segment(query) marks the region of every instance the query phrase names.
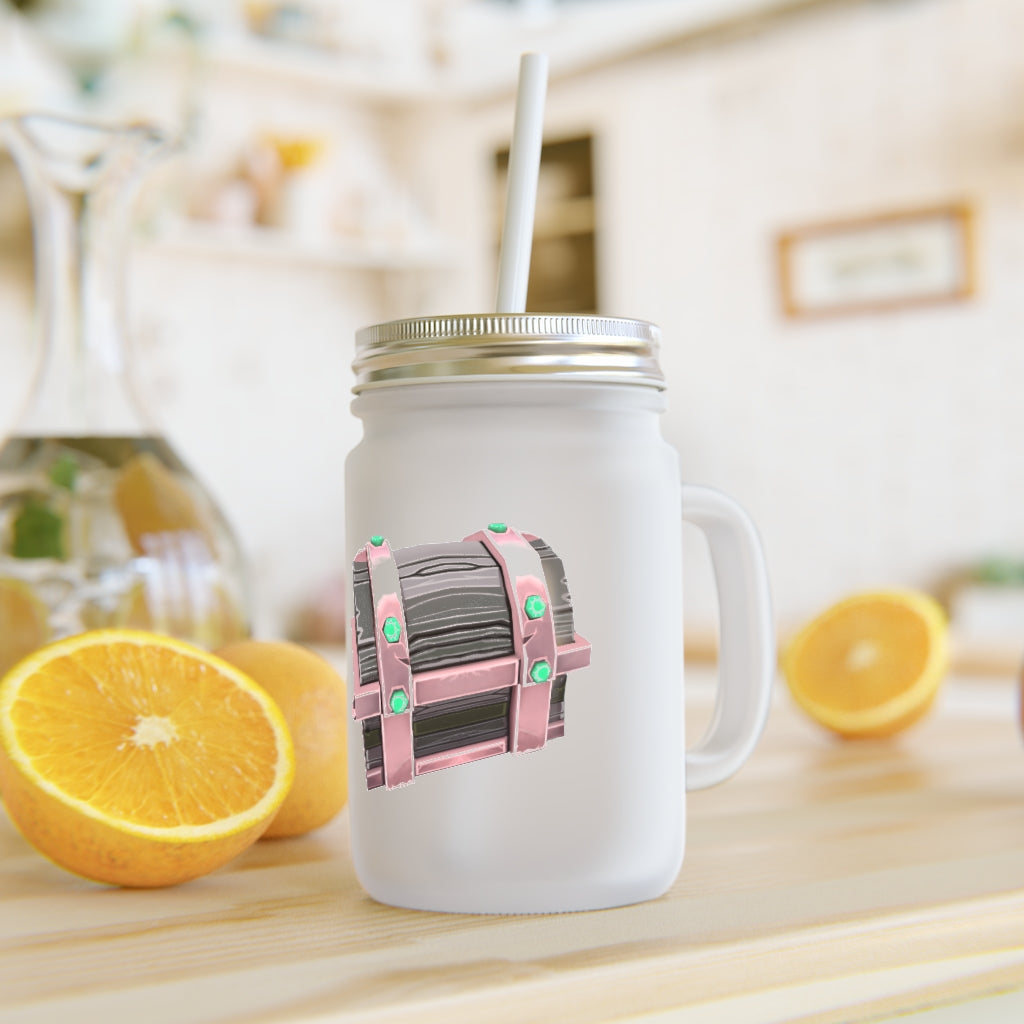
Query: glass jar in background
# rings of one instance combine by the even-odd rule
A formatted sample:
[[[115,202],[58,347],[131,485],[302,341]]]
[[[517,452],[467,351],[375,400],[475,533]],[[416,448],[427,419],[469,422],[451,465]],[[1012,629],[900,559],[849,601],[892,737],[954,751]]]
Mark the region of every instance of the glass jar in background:
[[[144,174],[170,147],[161,133],[143,126],[109,128],[51,115],[27,115],[0,122],[0,131],[24,178],[32,210],[41,355],[28,399],[0,449],[0,673],[47,641],[90,629],[111,627],[153,630],[211,648],[248,634],[248,601],[241,550],[222,512],[154,425],[131,385],[126,344],[123,270],[134,201]]]

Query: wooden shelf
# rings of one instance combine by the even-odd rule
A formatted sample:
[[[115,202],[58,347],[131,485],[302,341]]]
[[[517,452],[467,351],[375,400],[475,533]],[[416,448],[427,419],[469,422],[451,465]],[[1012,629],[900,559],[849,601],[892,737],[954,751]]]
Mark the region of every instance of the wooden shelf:
[[[448,246],[439,240],[416,240],[405,243],[362,240],[305,239],[274,228],[230,228],[188,221],[175,223],[148,241],[154,250],[168,254],[224,260],[249,260],[259,262],[317,266],[342,270],[405,271],[443,269],[454,264],[454,255]]]
[[[410,103],[428,99],[438,93],[435,80],[425,69],[408,66],[388,67],[340,53],[263,40],[253,36],[240,36],[236,38],[227,37],[201,42],[194,57],[188,50],[178,46],[169,46],[148,54],[169,62],[197,59],[200,66],[208,71],[253,76],[290,86],[332,94],[353,96],[363,100]]]
[[[378,53],[363,55],[265,39],[245,31],[203,39],[198,52],[201,63],[212,70],[266,77],[294,87],[317,89],[372,101],[414,103],[440,99],[459,100],[503,97],[516,89],[518,67],[508,54],[539,48],[549,55],[553,74],[567,76],[675,42],[698,37],[748,21],[760,20],[823,4],[828,0],[692,0],[684,5],[663,0],[632,0],[600,5],[564,5],[539,23],[510,6],[469,4],[453,8],[451,39],[442,39],[442,45],[450,51],[447,66],[432,65],[427,57],[381,56],[388,51],[378,43]],[[173,58],[185,51],[169,46],[162,56]]]

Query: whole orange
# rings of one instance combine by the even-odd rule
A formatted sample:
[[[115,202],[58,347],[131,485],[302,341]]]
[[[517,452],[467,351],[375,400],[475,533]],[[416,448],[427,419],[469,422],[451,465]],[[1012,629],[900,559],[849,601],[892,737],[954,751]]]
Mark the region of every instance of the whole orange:
[[[324,657],[296,644],[254,640],[243,640],[221,647],[216,654],[245,673],[266,691],[282,711],[293,741],[295,756],[295,777],[291,790],[263,837],[284,837],[304,834],[327,823],[345,806],[348,792],[347,749],[348,708],[344,680]]]

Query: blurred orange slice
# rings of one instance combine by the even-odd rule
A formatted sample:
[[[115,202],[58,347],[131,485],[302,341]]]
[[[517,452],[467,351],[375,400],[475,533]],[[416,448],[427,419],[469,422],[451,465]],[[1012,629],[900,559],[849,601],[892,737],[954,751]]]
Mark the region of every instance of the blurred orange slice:
[[[839,602],[808,623],[789,644],[782,660],[782,670],[794,699],[815,721],[846,737],[887,736],[903,730],[923,716],[933,702],[948,665],[947,623],[941,606],[928,595],[910,590],[885,590],[858,594]]]
[[[286,724],[278,707],[249,677],[222,660],[180,641],[140,632],[110,630],[87,633],[54,643],[22,661],[0,682],[0,788],[11,817],[28,841],[62,867],[96,881],[138,887],[165,886],[192,879],[222,866],[254,842],[268,825],[289,792],[294,773],[294,752]]]
[[[21,659],[46,643],[50,637],[47,607],[27,583],[12,577],[0,577],[0,676]]]
[[[133,550],[138,554],[150,553],[145,538],[150,535],[188,531],[204,538],[212,546],[212,542],[207,525],[188,490],[174,474],[153,453],[143,452],[133,456],[124,464],[115,487],[115,503]]]

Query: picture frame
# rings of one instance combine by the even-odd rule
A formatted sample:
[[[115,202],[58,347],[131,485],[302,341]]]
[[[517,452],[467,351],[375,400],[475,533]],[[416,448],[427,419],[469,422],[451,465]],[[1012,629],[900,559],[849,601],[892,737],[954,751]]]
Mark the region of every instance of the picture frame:
[[[782,310],[788,318],[799,319],[881,312],[967,300],[975,294],[977,285],[974,213],[967,201],[944,204],[808,225],[780,233],[776,245]]]

